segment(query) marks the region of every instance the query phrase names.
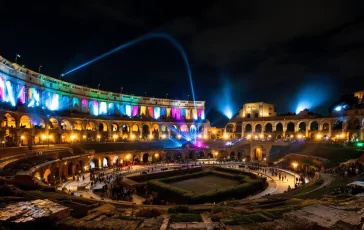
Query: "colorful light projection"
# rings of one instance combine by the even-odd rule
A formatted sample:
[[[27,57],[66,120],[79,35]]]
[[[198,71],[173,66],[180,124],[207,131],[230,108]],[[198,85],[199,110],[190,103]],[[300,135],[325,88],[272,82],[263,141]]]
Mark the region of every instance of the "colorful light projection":
[[[195,120],[199,119],[198,118],[197,110],[195,109],[192,110],[193,119]]]
[[[4,79],[0,77],[0,100],[4,100],[5,94],[5,84]]]
[[[159,119],[160,117],[160,107],[154,107],[154,117],[155,119]]]
[[[128,117],[131,117],[132,115],[132,109],[130,105],[125,105],[125,112]]]
[[[82,99],[81,104],[81,109],[82,113],[88,113],[88,108],[89,110],[88,104],[88,100],[84,99]]]
[[[148,114],[150,117],[154,117],[154,108],[152,107],[148,107]]]
[[[108,115],[114,115],[115,113],[115,108],[114,103],[109,103],[108,106]]]
[[[134,117],[138,116],[139,110],[139,106],[133,106],[132,109],[132,117]]]
[[[79,105],[79,99],[77,98],[72,98],[72,107],[79,107],[80,103]]]
[[[34,88],[29,88],[28,91],[28,107],[38,107],[40,104],[40,95],[38,90]]]
[[[145,106],[140,106],[140,114],[141,116],[145,116],[147,113],[147,107]]]
[[[180,108],[176,108],[176,118],[177,120],[181,120],[181,109]]]
[[[20,102],[18,103],[25,104],[25,87],[24,85],[20,85],[19,83],[17,91],[18,93],[17,100]]]
[[[105,102],[100,102],[99,115],[107,115],[107,103]]]
[[[93,100],[89,102],[89,106],[91,114],[97,116],[99,115],[99,102],[97,100]]]
[[[51,103],[49,109],[53,111],[59,110],[59,95],[57,94],[53,94],[51,98]]]
[[[6,84],[6,89],[5,94],[4,101],[8,102],[13,106],[17,105],[16,104],[15,98],[14,95],[14,91],[12,83],[10,81],[6,81],[5,86]]]

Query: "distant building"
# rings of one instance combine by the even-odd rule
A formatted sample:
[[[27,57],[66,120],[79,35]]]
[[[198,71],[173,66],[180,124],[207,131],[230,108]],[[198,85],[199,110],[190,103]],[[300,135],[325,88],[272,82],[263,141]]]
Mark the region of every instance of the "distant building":
[[[250,103],[244,104],[242,109],[239,112],[238,117],[241,118],[249,118],[268,117],[272,117],[277,116],[277,113],[275,112],[275,108],[274,104],[270,104],[262,102],[253,102],[255,103]]]

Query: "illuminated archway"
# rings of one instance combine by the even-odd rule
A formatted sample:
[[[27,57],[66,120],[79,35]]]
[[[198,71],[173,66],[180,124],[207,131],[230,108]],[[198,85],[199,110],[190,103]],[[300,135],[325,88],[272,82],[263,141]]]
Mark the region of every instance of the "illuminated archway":
[[[130,129],[129,125],[125,124],[122,125],[122,129],[123,135],[125,133],[129,133]]]
[[[20,122],[20,128],[31,128],[31,120],[27,115],[23,115],[22,117],[21,115]]]
[[[86,130],[89,131],[95,131],[95,126],[94,122],[88,121],[86,124]]]
[[[9,113],[5,113],[3,123],[2,122],[2,127],[12,128],[16,128],[16,123],[15,116]]]
[[[328,123],[323,123],[322,130],[325,131],[329,131],[330,127],[330,124]],[[341,128],[340,127],[340,129],[341,129]]]
[[[118,132],[119,130],[119,125],[117,123],[113,123],[111,126],[112,131],[114,132]]]
[[[79,131],[83,130],[83,125],[81,121],[77,120],[74,122],[73,130],[78,130]]]
[[[159,139],[159,126],[156,124],[155,123],[152,127],[152,132],[154,139]]]
[[[104,157],[106,158],[103,158],[102,165],[104,167],[109,167],[109,162],[108,157]]]
[[[51,174],[51,170],[50,169],[46,169],[46,170],[43,175],[43,178],[46,183],[49,183],[49,181]]]
[[[135,123],[132,127],[132,130],[133,134],[137,136],[138,138],[140,134],[140,130],[138,125],[136,124]]]
[[[61,129],[66,130],[72,130],[72,128],[71,124],[68,120],[64,119],[62,120],[61,121]]]
[[[197,131],[197,129],[195,125],[191,125],[190,128],[190,132],[191,134],[195,134]]]
[[[28,145],[30,141],[30,137],[31,137],[29,133],[27,132],[25,132],[21,134],[21,145]]]
[[[100,122],[99,127],[99,131],[104,131],[104,132],[108,131],[108,124],[107,126],[106,122]]]
[[[49,129],[58,129],[58,121],[54,118],[53,117],[49,119]]]
[[[118,165],[119,164],[119,160],[120,160],[118,156],[115,156],[113,159],[112,163],[114,164],[112,165]]]
[[[90,162],[90,169],[94,169],[96,166],[95,161],[93,160],[91,161]]]
[[[261,148],[260,147],[256,147],[254,153],[255,160],[261,161],[263,158],[263,152]]]
[[[236,130],[235,131],[239,133],[243,132],[242,131],[242,124],[237,124],[236,126]]]
[[[161,128],[161,132],[164,134],[168,134],[168,127],[166,125],[162,125]]]

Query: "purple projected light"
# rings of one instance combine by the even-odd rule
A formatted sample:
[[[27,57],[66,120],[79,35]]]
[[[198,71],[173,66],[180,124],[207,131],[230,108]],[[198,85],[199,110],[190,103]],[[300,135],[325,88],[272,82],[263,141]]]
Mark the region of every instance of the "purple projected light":
[[[137,106],[133,106],[132,113],[132,117],[134,117],[138,115],[139,111],[139,107]]]

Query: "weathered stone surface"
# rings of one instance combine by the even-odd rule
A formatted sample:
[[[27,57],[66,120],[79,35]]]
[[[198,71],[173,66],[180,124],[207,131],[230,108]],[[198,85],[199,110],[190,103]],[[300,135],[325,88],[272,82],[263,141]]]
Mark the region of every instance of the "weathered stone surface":
[[[98,212],[105,213],[109,213],[115,211],[116,207],[114,205],[110,204],[105,204],[97,208],[91,210],[90,209],[88,213],[90,214]]]

